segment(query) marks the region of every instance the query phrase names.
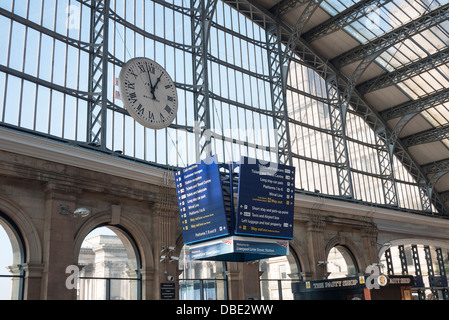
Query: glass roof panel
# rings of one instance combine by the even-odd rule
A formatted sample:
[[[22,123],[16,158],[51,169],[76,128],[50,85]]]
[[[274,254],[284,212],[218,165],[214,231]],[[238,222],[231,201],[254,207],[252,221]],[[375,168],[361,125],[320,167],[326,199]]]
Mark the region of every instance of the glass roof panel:
[[[409,96],[414,100],[418,98],[419,98],[420,95],[424,95],[425,93],[419,86],[419,85],[415,83],[412,79],[410,79],[398,84],[399,87]]]
[[[401,83],[398,83],[398,86],[402,89],[411,97],[415,99],[435,92],[436,91],[449,87],[449,82],[448,78],[443,75],[436,68],[427,72],[422,73],[416,76]]]
[[[449,139],[443,139],[442,142],[448,149],[449,147]]]
[[[359,1],[347,0],[326,0],[321,3],[321,7],[327,11],[327,12],[333,16],[343,11],[358,2]]]
[[[424,118],[431,123],[434,127],[438,126],[441,119],[438,114],[432,114],[427,110],[421,113]]]
[[[438,67],[438,71],[447,78],[449,78],[449,65],[445,64],[447,65],[442,65]]]
[[[430,108],[422,112],[422,114],[432,125],[436,126],[440,126],[445,125],[449,123],[449,104],[445,103],[447,104],[442,104],[437,106],[433,108]]]
[[[433,27],[413,36],[409,39],[404,40],[404,41],[393,46],[381,53],[375,61],[386,70],[391,71],[435,53],[440,50],[446,48],[449,43],[449,35],[443,28],[441,23],[440,25]],[[446,27],[446,21],[443,26]]]
[[[388,2],[384,5],[380,7],[373,5],[366,8],[363,14],[343,28],[362,44],[381,36],[449,2],[449,0],[396,0]],[[411,37],[411,39],[407,39],[401,43],[394,46],[389,50],[382,53],[376,62],[386,69],[390,71],[417,60],[427,55],[432,54],[449,44],[449,21],[445,21],[440,24]],[[326,0],[321,3],[321,7],[333,16],[343,11],[356,3],[354,0]],[[401,52],[402,54],[393,53],[397,51]]]
[[[438,1],[434,0],[430,2],[427,0],[401,0],[389,3],[384,6],[378,7],[373,5],[366,9],[367,13],[349,25],[357,24],[357,27],[353,27],[361,34],[368,35],[366,38],[354,36],[362,43],[366,42],[391,31],[415,19],[429,11],[435,9],[441,5]],[[339,8],[334,8],[340,12]],[[331,1],[331,3],[335,3],[335,1]]]

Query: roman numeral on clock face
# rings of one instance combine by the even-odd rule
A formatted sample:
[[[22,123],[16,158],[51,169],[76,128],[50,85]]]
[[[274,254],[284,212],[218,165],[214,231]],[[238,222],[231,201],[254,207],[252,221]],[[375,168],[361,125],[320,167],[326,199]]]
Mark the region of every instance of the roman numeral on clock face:
[[[167,104],[164,109],[166,112],[170,114],[172,111],[172,110]]]

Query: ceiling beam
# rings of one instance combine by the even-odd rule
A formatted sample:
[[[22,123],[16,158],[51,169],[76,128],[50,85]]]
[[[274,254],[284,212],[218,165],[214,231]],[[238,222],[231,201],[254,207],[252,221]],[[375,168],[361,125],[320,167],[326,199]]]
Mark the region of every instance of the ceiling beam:
[[[304,32],[303,38],[308,42],[310,42],[319,39],[319,38],[337,31],[341,29],[360,18],[367,15],[367,14],[393,0],[362,0],[349,7],[346,9],[305,33]]]
[[[445,103],[449,103],[449,88],[445,88],[429,95],[420,98],[420,99],[407,102],[398,105],[383,111],[379,114],[387,121],[407,115],[423,111]]]
[[[390,86],[399,83],[445,64],[449,63],[449,48],[446,48],[422,59],[391,72],[387,72],[373,79],[364,82],[356,86],[359,93],[364,94]]]
[[[300,6],[305,3],[312,1],[310,0],[282,0],[268,10],[276,16],[280,17],[298,6]]]
[[[344,66],[362,59],[375,53],[386,49],[405,40],[415,34],[417,34],[442,22],[449,18],[449,4],[446,4],[427,13],[418,18],[403,25],[380,37],[374,39],[363,45],[358,46],[342,54],[331,60],[332,64],[339,69]]]
[[[425,173],[428,174],[443,172],[448,172],[449,170],[449,159],[445,159],[436,162],[427,164],[422,166]]]
[[[445,125],[443,126],[421,132],[405,137],[401,139],[402,143],[407,147],[438,141],[449,138],[449,125]]]

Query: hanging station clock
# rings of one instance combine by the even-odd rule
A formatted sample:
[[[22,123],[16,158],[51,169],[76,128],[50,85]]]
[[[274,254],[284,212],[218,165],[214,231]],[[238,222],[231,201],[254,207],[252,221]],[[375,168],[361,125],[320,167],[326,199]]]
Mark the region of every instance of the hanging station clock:
[[[161,129],[169,126],[173,121],[177,114],[178,104],[177,94],[175,84],[165,69],[157,63],[147,58],[133,58],[124,64],[119,76],[119,88],[122,101],[129,114],[138,122],[146,127],[154,129]]]

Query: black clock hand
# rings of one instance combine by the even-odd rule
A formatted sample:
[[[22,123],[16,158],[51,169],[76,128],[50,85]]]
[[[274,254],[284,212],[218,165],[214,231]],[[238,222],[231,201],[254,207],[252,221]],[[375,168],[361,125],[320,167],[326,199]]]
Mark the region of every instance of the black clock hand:
[[[154,84],[154,88],[155,90],[161,78],[164,73],[163,71],[157,80],[155,86]]]
[[[152,83],[151,76],[150,72],[148,71],[149,80],[150,84],[150,90],[153,96],[153,100],[155,100],[156,99],[154,93],[155,88]]]
[[[153,95],[153,99],[157,99],[156,98],[154,94],[154,92],[157,87],[158,83],[159,83],[161,78],[164,73],[163,71],[160,76],[158,78],[154,86],[152,87],[151,92]]]

